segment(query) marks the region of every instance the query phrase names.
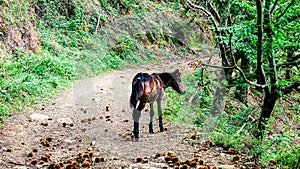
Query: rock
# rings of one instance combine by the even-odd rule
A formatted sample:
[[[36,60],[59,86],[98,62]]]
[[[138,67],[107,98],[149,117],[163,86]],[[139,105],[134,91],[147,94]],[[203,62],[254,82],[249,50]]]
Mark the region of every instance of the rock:
[[[159,162],[165,162],[165,156],[162,156],[157,158]]]
[[[117,157],[111,157],[111,160],[119,160],[119,158]]]
[[[225,153],[221,153],[219,154],[221,157],[225,157],[227,155]]]
[[[167,164],[163,163],[151,163],[151,167],[158,168],[169,168],[169,166]]]
[[[194,153],[194,157],[202,157],[202,155],[198,153]]]
[[[234,169],[236,167],[233,165],[220,165],[219,168],[226,169]]]
[[[151,167],[147,164],[142,164],[139,166],[143,169],[149,169]]]
[[[23,166],[17,166],[12,169],[27,169],[27,167]]]
[[[76,141],[74,140],[66,139],[62,139],[62,142],[66,143],[71,144]]]
[[[48,120],[50,117],[49,116],[44,114],[35,113],[30,115],[31,120],[44,121]]]
[[[69,118],[61,118],[57,119],[57,122],[63,124],[64,123],[69,125],[74,123],[73,122],[70,118]]]

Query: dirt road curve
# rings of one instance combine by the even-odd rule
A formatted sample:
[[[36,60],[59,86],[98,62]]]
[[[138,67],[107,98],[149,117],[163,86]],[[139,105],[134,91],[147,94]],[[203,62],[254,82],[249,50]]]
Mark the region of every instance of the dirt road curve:
[[[166,163],[165,157],[154,157],[157,153],[162,152],[173,151],[178,158],[184,161],[193,157],[202,158],[206,163],[214,166],[219,165],[232,164],[233,155],[223,153],[222,148],[210,147],[206,147],[208,151],[202,151],[198,152],[199,148],[206,144],[198,144],[201,139],[195,141],[197,144],[192,145],[187,138],[189,134],[196,133],[193,129],[185,126],[164,122],[169,131],[160,133],[157,120],[154,124],[155,134],[148,134],[149,112],[143,112],[141,119],[141,141],[137,142],[131,140],[129,136],[131,132],[133,124],[132,117],[132,111],[129,106],[129,97],[131,90],[131,80],[136,73],[141,71],[154,72],[172,71],[179,67],[187,72],[187,65],[178,63],[172,63],[155,66],[143,66],[139,68],[135,68],[110,72],[93,78],[75,83],[72,88],[64,92],[48,103],[44,105],[38,110],[21,114],[15,114],[6,122],[0,130],[0,168],[5,169],[18,168],[16,169],[57,167],[60,161],[64,169],[71,161],[75,165],[76,159],[79,163],[81,168],[85,166],[83,163],[84,158],[80,159],[78,154],[87,152],[92,156],[91,160],[87,160],[86,166],[90,168],[167,168],[175,165]],[[49,116],[44,119],[41,117],[33,117],[36,113]],[[136,160],[141,156],[145,162],[138,164]]]

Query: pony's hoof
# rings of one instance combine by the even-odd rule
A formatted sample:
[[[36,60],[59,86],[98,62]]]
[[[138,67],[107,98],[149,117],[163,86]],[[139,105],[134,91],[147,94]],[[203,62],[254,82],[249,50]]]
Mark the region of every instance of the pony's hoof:
[[[134,133],[134,139],[139,139],[139,137],[140,139],[139,134]]]
[[[164,132],[166,130],[164,128],[160,128],[160,132]]]
[[[140,140],[140,138],[134,138],[134,140],[132,141],[139,142]]]
[[[153,129],[151,129],[153,130],[149,129],[149,133],[152,134],[154,133]]]

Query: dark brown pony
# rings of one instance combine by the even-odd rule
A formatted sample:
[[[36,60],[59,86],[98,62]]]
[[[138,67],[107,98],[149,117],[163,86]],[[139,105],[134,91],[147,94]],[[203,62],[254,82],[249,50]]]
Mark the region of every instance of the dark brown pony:
[[[184,86],[181,79],[181,74],[178,69],[171,73],[152,73],[154,74],[140,73],[136,74],[133,79],[132,86],[132,91],[130,99],[130,104],[134,109],[132,114],[134,121],[134,127],[133,132],[136,139],[139,139],[139,120],[141,115],[141,111],[145,108],[146,103],[150,103],[150,114],[149,133],[153,133],[153,117],[154,115],[153,104],[156,100],[158,109],[159,122],[160,132],[164,131],[162,119],[162,101],[164,92],[166,88],[171,87],[180,94],[184,94]]]

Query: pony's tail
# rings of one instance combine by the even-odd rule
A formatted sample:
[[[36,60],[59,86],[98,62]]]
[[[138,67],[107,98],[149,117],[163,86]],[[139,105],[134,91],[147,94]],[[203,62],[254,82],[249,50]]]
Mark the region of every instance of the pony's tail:
[[[143,94],[142,78],[141,76],[136,76],[136,78],[134,78],[134,80],[132,84],[132,90],[130,100],[130,106],[134,108],[136,108],[137,104],[137,103],[141,98]]]

